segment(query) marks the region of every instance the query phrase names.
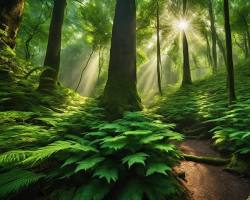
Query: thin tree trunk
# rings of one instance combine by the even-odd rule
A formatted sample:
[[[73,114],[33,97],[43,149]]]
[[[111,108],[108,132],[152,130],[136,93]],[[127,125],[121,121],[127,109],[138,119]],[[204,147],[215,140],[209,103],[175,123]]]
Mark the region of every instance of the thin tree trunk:
[[[185,30],[184,29],[182,33],[183,45],[183,75],[182,86],[184,86],[192,83],[191,76],[190,64],[189,57],[189,47],[187,38]],[[187,9],[187,0],[183,0],[183,17],[187,16],[186,15]]]
[[[6,31],[7,35],[5,36],[1,36],[0,40],[2,40],[2,42],[6,44],[13,49],[15,48],[16,44],[16,37],[20,26],[24,8],[24,0],[0,0],[0,29],[3,29],[1,30]]]
[[[223,56],[224,61],[225,65],[226,67],[227,65],[227,60],[226,51],[222,41],[221,40],[218,34],[216,32],[216,35],[218,46]]]
[[[248,43],[248,39],[247,34],[244,34],[243,38],[244,36],[244,44],[245,58],[247,59],[249,56],[249,52]]]
[[[160,23],[159,8],[159,4],[158,0],[157,1],[157,18],[156,16],[157,25],[156,30],[157,28],[157,76],[158,84],[158,88],[160,95],[162,95],[162,91],[161,78],[161,53],[160,36]]]
[[[81,83],[83,76],[84,73],[87,68],[94,53],[94,49],[93,49],[90,54],[86,63],[81,72],[80,78],[78,82],[77,86],[75,90],[76,93]]]
[[[211,28],[212,44],[212,49],[213,71],[215,74],[217,71],[218,66],[217,57],[217,46],[216,35],[215,18],[213,10],[213,0],[209,0],[208,2],[209,8],[209,14],[211,26],[210,28]]]
[[[227,67],[228,79],[227,77],[228,82],[229,100],[229,105],[233,104],[236,99],[235,89],[234,76],[234,66],[233,59],[232,46],[231,29],[230,22],[229,7],[228,0],[224,0],[224,9],[225,27],[226,42],[227,56]]]
[[[209,65],[212,66],[212,62],[211,49],[209,40],[208,35],[209,34],[205,33],[205,37],[207,46],[207,56]]]
[[[250,32],[249,27],[247,21],[246,22],[246,26],[247,34],[248,42],[249,52],[250,50]]]
[[[55,89],[58,83],[58,79],[60,63],[61,44],[62,30],[64,17],[64,13],[66,6],[66,0],[54,0],[54,4],[52,17],[50,26],[48,42],[45,60],[44,62],[44,66],[49,68],[42,73],[40,78],[40,82],[38,90],[45,91],[51,90]]]
[[[102,104],[106,109],[109,118],[116,118],[121,116],[124,111],[130,111],[141,110],[141,101],[138,95],[137,90],[136,84],[137,80],[136,71],[136,11],[135,0],[117,0],[114,20],[113,27],[111,44],[110,57],[109,69],[108,74],[108,80],[105,87],[104,93],[102,97]]]
[[[242,17],[246,27],[246,33],[248,44],[248,49],[249,47],[248,51],[249,53],[250,49],[250,32],[247,20],[243,14]]]

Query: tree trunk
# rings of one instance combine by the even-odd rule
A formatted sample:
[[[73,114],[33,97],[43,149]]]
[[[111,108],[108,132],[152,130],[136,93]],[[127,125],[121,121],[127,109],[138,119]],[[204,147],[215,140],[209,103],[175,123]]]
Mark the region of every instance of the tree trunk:
[[[229,102],[230,106],[234,101],[236,101],[235,87],[234,78],[234,66],[233,59],[232,46],[231,29],[230,22],[229,7],[228,0],[224,0],[224,10],[225,30],[226,40],[227,58],[227,68],[228,78],[227,76],[229,95]]]
[[[242,18],[246,27],[246,36],[248,44],[248,48],[249,48],[247,51],[249,52],[250,51],[250,32],[247,20],[245,16],[243,15],[242,14]]]
[[[157,24],[157,28],[156,26],[157,32],[157,76],[158,84],[158,88],[160,95],[162,95],[162,91],[161,78],[161,54],[160,37],[160,23],[159,8],[159,4],[158,0],[157,1],[157,20],[156,18]]]
[[[244,34],[243,38],[244,36],[244,45],[245,57],[246,59],[249,58],[249,52],[248,43],[248,39],[247,34]]]
[[[215,74],[217,71],[218,66],[217,59],[217,46],[216,35],[215,18],[213,10],[213,4],[212,0],[210,0],[208,1],[209,7],[209,14],[211,26],[210,29],[211,27],[212,43],[212,49],[213,71]]]
[[[219,36],[216,32],[217,43],[218,41],[218,46],[223,56],[224,61],[225,65],[226,67],[227,65],[227,58],[225,48],[223,44],[223,43],[219,37]]]
[[[189,57],[189,47],[187,38],[185,30],[184,29],[182,34],[183,40],[183,75],[182,86],[184,86],[192,83],[191,76],[190,64]],[[187,9],[187,0],[183,0],[183,17],[187,16],[186,15]]]
[[[5,43],[6,44],[13,49],[15,48],[16,42],[16,37],[20,26],[24,8],[24,0],[0,0],[0,29],[1,29],[6,32],[6,35],[4,36],[0,35],[0,37],[1,43]]]
[[[207,46],[207,57],[209,65],[212,66],[212,62],[211,49],[209,40],[208,35],[209,34],[205,33],[205,37]]]
[[[137,81],[136,70],[136,13],[135,0],[117,0],[114,21],[113,26],[111,46],[110,55],[110,59],[108,75],[108,80],[105,87],[104,93],[102,97],[102,104],[106,109],[109,118],[116,118],[121,116],[124,111],[132,111],[141,110],[141,101],[138,95],[136,85]]]
[[[39,87],[38,90],[42,91],[46,91],[55,89],[57,85],[58,81],[59,68],[60,64],[61,43],[62,29],[64,17],[64,13],[66,5],[66,0],[54,0],[54,5],[51,22],[49,31],[49,35],[47,49],[46,55],[44,63],[44,67],[49,67],[41,74]]]

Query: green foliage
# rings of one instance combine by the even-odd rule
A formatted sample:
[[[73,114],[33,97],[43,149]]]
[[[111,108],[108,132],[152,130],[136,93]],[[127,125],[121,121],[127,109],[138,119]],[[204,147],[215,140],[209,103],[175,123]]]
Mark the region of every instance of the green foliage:
[[[5,173],[1,173],[0,186],[0,197],[2,198],[11,193],[13,193],[17,192],[22,189],[27,187],[30,185],[34,184],[40,180],[41,179],[45,177],[45,175],[41,174],[37,174],[30,171],[19,169],[14,169]]]
[[[187,129],[190,128],[190,120],[192,124],[195,121],[202,121],[211,124],[214,128],[210,132],[212,135],[216,146],[221,150],[233,152],[246,160],[250,160],[250,135],[249,130],[250,118],[249,120],[250,112],[250,108],[249,103],[250,95],[248,87],[250,70],[249,72],[249,62],[245,62],[236,67],[236,88],[238,99],[236,104],[228,107],[226,84],[225,78],[226,76],[224,72],[221,72],[214,76],[202,81],[197,82],[187,88],[183,88],[164,97],[159,109],[159,113],[165,116],[168,120],[173,121]],[[204,127],[204,124],[200,125]]]
[[[92,126],[88,130],[85,128],[76,133],[66,131],[74,127],[75,123],[63,125],[65,132],[51,143],[43,145],[40,147],[34,146],[12,151],[8,151],[0,155],[0,164],[7,172],[0,173],[0,179],[3,181],[5,176],[12,177],[15,170],[22,174],[28,173],[26,179],[22,176],[17,176],[20,183],[12,183],[16,186],[9,185],[5,182],[0,182],[0,188],[4,187],[11,188],[0,194],[4,197],[10,194],[18,196],[18,192],[27,187],[31,190],[35,190],[37,181],[40,181],[40,189],[53,199],[75,199],[100,200],[108,198],[111,199],[143,199],[143,196],[153,200],[172,198],[178,199],[182,193],[178,184],[171,174],[171,169],[176,163],[179,158],[179,153],[173,142],[182,141],[182,136],[170,129],[173,125],[165,125],[159,120],[161,116],[148,113],[138,112],[133,113],[125,113],[124,118],[111,122],[106,122],[99,117],[99,122]],[[64,122],[63,118],[56,126],[52,126],[51,129],[61,129],[60,124]],[[31,171],[36,170],[36,175]],[[162,185],[158,185],[160,180]],[[77,118],[83,123],[82,119]],[[66,187],[68,181],[70,184]],[[49,189],[46,185],[50,185]]]

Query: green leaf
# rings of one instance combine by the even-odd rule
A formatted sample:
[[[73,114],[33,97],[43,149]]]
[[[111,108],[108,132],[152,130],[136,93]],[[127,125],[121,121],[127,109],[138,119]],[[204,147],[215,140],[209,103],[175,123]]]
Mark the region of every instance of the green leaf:
[[[141,164],[145,166],[145,161],[146,159],[149,155],[145,153],[139,152],[141,153],[137,153],[132,155],[127,156],[122,159],[122,163],[125,164],[123,163],[128,163],[129,168],[135,164]]]
[[[100,132],[91,132],[86,134],[85,136],[88,137],[95,137],[99,138],[100,136],[100,138],[105,136],[108,134],[105,132],[98,131]]]
[[[141,143],[146,144],[147,144],[157,141],[164,139],[164,136],[160,134],[153,134],[155,135],[151,135],[140,140]]]
[[[127,131],[123,133],[124,135],[129,136],[142,136],[152,134],[152,131],[148,130],[136,130],[134,131]]]
[[[101,178],[105,178],[109,184],[111,181],[115,181],[114,182],[118,180],[118,169],[111,166],[102,166],[98,168],[97,168],[94,173],[94,176]]]
[[[124,136],[117,136],[113,137],[109,136],[105,138],[104,137],[102,144],[102,146],[100,147],[105,148],[117,150],[121,149],[126,146],[127,142],[127,138]]]
[[[81,187],[76,191],[75,196],[72,200],[103,200],[104,198],[108,193],[110,189],[110,186],[104,182],[99,180],[92,180],[92,181],[88,183]]]
[[[170,168],[167,164],[161,163],[153,163],[149,165],[146,173],[146,176],[149,176],[155,173],[160,173],[166,175],[168,174],[165,172],[168,172],[172,170],[171,167]]]
[[[95,157],[91,157],[87,158],[80,162],[78,162],[78,165],[76,169],[75,170],[76,173],[82,170],[86,170],[85,171],[90,169],[96,166],[96,165],[106,159],[103,157],[99,157],[93,156]]]
[[[77,156],[73,157],[75,156],[71,157],[67,159],[66,160],[62,166],[60,167],[62,168],[66,166],[70,165],[79,161],[83,158],[79,156]]]
[[[168,152],[176,150],[175,149],[175,145],[171,144],[157,144],[153,146],[155,149],[168,153]]]
[[[102,131],[112,132],[121,133],[128,130],[127,129],[126,127],[121,125],[117,123],[103,123],[105,124],[102,124],[99,126],[99,130]]]

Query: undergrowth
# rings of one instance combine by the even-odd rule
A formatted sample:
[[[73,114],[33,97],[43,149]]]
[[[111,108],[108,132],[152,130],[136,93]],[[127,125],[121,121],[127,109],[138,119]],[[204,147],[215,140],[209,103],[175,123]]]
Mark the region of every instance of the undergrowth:
[[[48,124],[53,127],[42,140],[39,134],[32,132],[32,137],[40,141],[39,144],[24,146],[17,150],[6,151],[0,155],[0,164],[1,168],[0,181],[0,197],[8,197],[12,199],[24,198],[28,189],[29,196],[33,194],[40,199],[81,199],[88,200],[117,199],[121,200],[146,199],[152,200],[169,199],[180,199],[182,192],[176,180],[171,171],[171,169],[177,162],[180,156],[178,151],[173,143],[182,140],[182,136],[171,130],[175,126],[172,124],[164,124],[159,120],[160,116],[139,112],[134,113],[125,113],[124,118],[112,122],[102,121],[101,119],[93,120],[97,116],[92,114],[92,120],[96,123],[82,129],[74,130],[76,124],[74,118],[68,118],[57,123],[61,123],[57,131],[54,122]],[[81,111],[81,122],[84,123],[85,111]],[[51,136],[46,145],[40,142]],[[29,129],[24,126],[23,131]],[[16,134],[16,128],[12,131]],[[33,126],[35,131],[37,126]],[[8,135],[12,135],[9,131]],[[37,193],[38,187],[40,191]]]
[[[0,81],[0,187],[0,199],[13,200],[17,199],[86,200],[152,200],[183,199],[183,191],[172,171],[172,167],[178,163],[180,154],[174,143],[182,141],[182,135],[173,131],[174,124],[165,124],[161,123],[162,116],[146,112],[126,113],[123,118],[112,122],[105,120],[104,111],[94,99],[81,97],[70,90],[60,87],[49,94],[37,92],[37,75],[36,73],[23,80],[23,74],[18,78],[13,79],[11,83],[6,81]]]

